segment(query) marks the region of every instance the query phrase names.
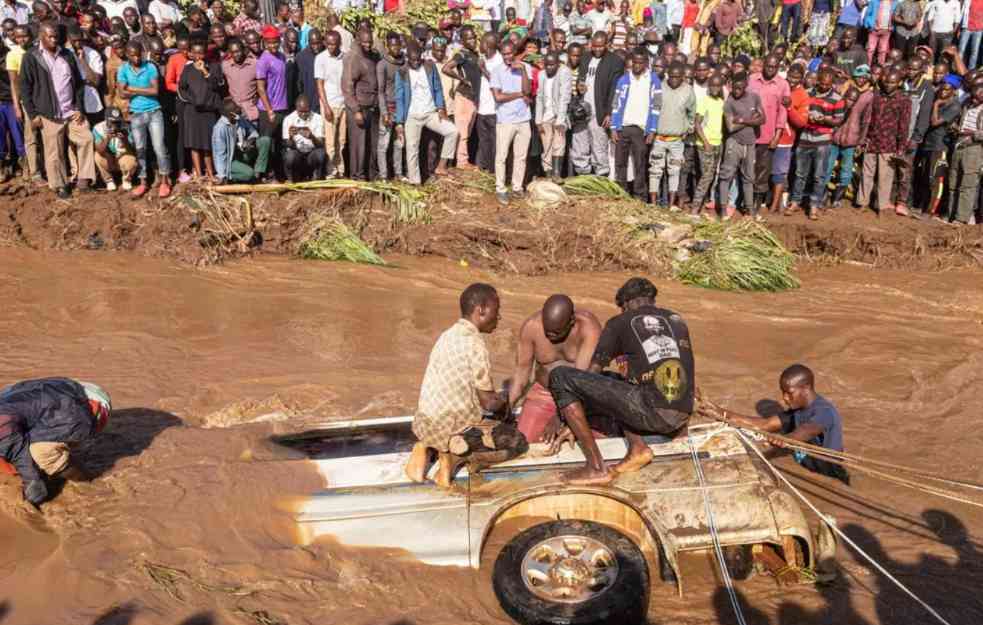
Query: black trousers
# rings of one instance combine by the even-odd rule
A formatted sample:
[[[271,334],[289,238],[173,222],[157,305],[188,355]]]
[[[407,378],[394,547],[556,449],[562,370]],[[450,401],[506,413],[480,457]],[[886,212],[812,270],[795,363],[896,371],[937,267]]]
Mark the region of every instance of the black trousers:
[[[606,415],[629,430],[639,434],[670,434],[687,425],[690,415],[680,411],[664,408],[664,401],[655,388],[631,383],[603,375],[580,370],[573,367],[557,367],[550,372],[549,389],[562,416],[562,409],[579,400],[587,413]]]
[[[633,191],[636,197],[647,198],[647,176],[646,171],[649,147],[645,142],[645,133],[643,129],[637,126],[626,126],[620,132],[619,140],[615,146],[615,174],[618,183],[627,189],[627,168],[630,154],[632,158],[634,172]]]
[[[322,178],[325,159],[325,150],[321,148],[316,148],[309,152],[305,153],[289,147],[284,153],[284,166],[285,174],[292,183],[308,179],[312,176],[316,179]]]
[[[767,194],[771,185],[772,157],[775,151],[770,149],[768,144],[756,144],[755,149],[754,191],[757,194]],[[746,197],[745,202],[750,201]]]
[[[378,176],[378,164],[376,158],[380,118],[378,109],[372,108],[363,108],[364,125],[360,128],[355,122],[355,111],[348,109],[346,118],[347,118],[349,157],[349,167],[350,177],[355,180],[375,180]]]
[[[480,169],[490,173],[494,173],[495,169],[496,133],[497,119],[495,114],[490,115],[476,115],[476,120],[475,124],[478,137],[478,145],[477,164]]]

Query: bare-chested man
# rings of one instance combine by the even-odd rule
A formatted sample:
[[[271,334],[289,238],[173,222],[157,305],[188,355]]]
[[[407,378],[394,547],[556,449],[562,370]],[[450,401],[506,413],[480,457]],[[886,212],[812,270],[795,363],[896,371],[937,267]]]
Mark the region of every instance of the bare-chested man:
[[[534,383],[527,394],[517,426],[529,442],[551,442],[560,427],[557,409],[548,388],[550,371],[559,366],[571,366],[585,371],[589,366],[602,329],[597,317],[589,311],[575,309],[572,301],[567,295],[557,294],[549,297],[541,310],[527,318],[520,328],[515,369],[509,393],[509,405],[514,405],[530,381]]]

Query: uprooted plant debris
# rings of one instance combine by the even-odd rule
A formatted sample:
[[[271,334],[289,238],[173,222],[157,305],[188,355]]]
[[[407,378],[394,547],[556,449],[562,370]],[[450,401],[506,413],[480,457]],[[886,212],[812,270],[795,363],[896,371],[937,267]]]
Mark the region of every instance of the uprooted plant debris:
[[[551,272],[626,270],[679,278],[692,283],[716,288],[777,290],[796,286],[791,260],[823,263],[849,261],[875,267],[941,269],[983,265],[983,235],[978,228],[955,228],[840,209],[817,223],[801,218],[774,218],[764,226],[740,220],[723,224],[690,221],[686,215],[666,211],[627,198],[617,185],[591,176],[566,180],[562,188],[536,180],[526,198],[503,208],[493,199],[493,180],[486,174],[456,172],[420,187],[389,183],[362,183],[338,180],[259,188],[224,188],[184,187],[171,198],[133,200],[124,194],[90,193],[59,201],[51,192],[16,181],[0,186],[5,210],[0,215],[0,245],[15,245],[44,250],[122,250],[205,265],[261,252],[365,262],[388,253],[440,256],[497,272],[539,275]],[[317,246],[311,244],[315,235],[322,237]]]

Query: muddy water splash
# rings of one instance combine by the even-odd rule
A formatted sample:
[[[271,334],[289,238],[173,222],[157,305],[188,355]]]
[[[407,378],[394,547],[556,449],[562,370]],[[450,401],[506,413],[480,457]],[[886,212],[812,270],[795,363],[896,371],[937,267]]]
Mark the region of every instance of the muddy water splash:
[[[468,571],[427,567],[407,561],[403,554],[322,544],[300,549],[293,540],[292,500],[321,486],[315,472],[304,462],[287,462],[263,441],[271,433],[297,430],[334,417],[406,414],[412,411],[429,348],[438,334],[454,321],[459,290],[473,280],[496,283],[504,300],[500,330],[488,339],[498,380],[509,373],[517,325],[552,292],[565,291],[604,319],[614,313],[613,294],[626,275],[571,275],[538,279],[486,276],[442,259],[394,259],[394,269],[269,259],[201,271],[127,255],[39,253],[0,249],[0,280],[5,304],[0,326],[5,351],[0,363],[0,384],[31,376],[66,375],[105,383],[120,409],[105,434],[77,454],[97,479],[67,486],[39,520],[19,510],[16,480],[0,479],[0,623],[220,623],[495,624],[506,622],[501,614],[483,605]],[[981,481],[978,389],[983,380],[983,275],[978,273],[918,274],[841,268],[803,276],[806,287],[797,292],[761,295],[725,294],[661,283],[660,302],[684,315],[691,325],[700,386],[720,403],[751,413],[761,399],[775,398],[777,372],[792,362],[804,361],[818,371],[820,389],[846,416],[845,437],[850,451]],[[853,537],[955,624],[983,623],[983,539],[978,512],[857,477],[851,489],[805,475],[785,460],[796,482]],[[926,615],[844,547],[840,549],[843,578],[830,586],[778,589],[763,577],[740,586],[750,623],[926,624]],[[690,584],[683,600],[657,585],[650,614],[652,623],[733,623],[726,598],[709,577]],[[149,576],[147,565],[162,564],[184,573],[169,581]]]

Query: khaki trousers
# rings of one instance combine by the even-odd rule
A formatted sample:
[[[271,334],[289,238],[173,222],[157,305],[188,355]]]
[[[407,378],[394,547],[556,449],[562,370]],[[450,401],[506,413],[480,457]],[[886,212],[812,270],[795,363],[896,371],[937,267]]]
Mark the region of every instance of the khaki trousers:
[[[101,178],[105,182],[114,181],[113,174],[117,173],[121,173],[123,180],[131,180],[138,167],[138,163],[134,154],[125,154],[117,155],[109,154],[105,156],[98,152],[94,152],[95,165]]]
[[[37,129],[33,128],[32,121],[21,106],[24,134],[24,143],[27,159],[27,174],[31,177],[39,174],[40,170],[40,165],[38,155]]]
[[[70,453],[68,444],[59,442],[38,442],[30,444],[29,451],[34,461],[43,472],[50,476],[56,475],[67,468],[70,458]]]
[[[419,161],[419,149],[422,132],[425,127],[443,138],[440,159],[453,160],[456,151],[457,131],[453,122],[441,119],[439,114],[435,111],[424,115],[408,115],[404,125],[405,140],[407,159],[407,176],[412,184],[421,184],[421,175]]]
[[[538,125],[539,132],[543,147],[541,157],[544,171],[551,172],[553,168],[553,160],[563,158],[566,146],[566,128],[562,126],[557,126],[549,122]],[[558,176],[561,172],[555,172]]]
[[[459,94],[455,94],[454,103],[454,123],[456,127],[458,135],[457,156],[457,166],[468,164],[468,142],[472,125],[476,110],[475,104],[469,99]]]
[[[345,176],[343,155],[347,144],[347,108],[343,105],[338,107],[330,107],[333,119],[325,122],[325,149],[328,174],[335,173],[341,177]]]
[[[94,181],[96,176],[94,157],[94,142],[88,122],[83,118],[80,124],[67,121],[53,121],[42,117],[42,140],[44,144],[45,162],[49,187],[54,191],[68,185],[68,173],[66,169],[65,137],[76,148],[78,162],[78,179]]]
[[[897,165],[892,158],[893,154],[880,154],[866,153],[863,158],[862,173],[863,177],[858,198],[858,206],[865,208],[869,207],[871,195],[875,186],[875,173],[876,175],[876,188],[878,203],[878,213],[893,205],[891,199],[894,185]],[[906,204],[906,196],[901,198],[899,193],[899,203]]]
[[[513,155],[512,168],[512,189],[517,192],[522,190],[525,175],[527,155],[531,138],[531,127],[528,121],[514,123],[497,123],[496,128],[495,171],[496,181],[496,192],[502,193],[507,192],[508,188],[506,182],[506,164],[511,146]]]

